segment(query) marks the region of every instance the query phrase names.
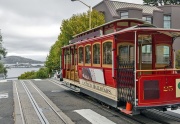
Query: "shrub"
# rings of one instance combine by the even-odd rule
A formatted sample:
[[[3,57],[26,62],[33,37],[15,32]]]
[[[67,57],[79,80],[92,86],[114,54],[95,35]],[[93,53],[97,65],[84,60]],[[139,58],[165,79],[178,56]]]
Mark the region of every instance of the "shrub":
[[[40,68],[36,73],[36,78],[45,79],[43,78],[48,78],[48,69],[46,68]]]
[[[37,72],[33,71],[29,72],[25,72],[25,73],[20,75],[18,78],[19,79],[37,79],[35,78],[43,79],[48,78],[48,73],[49,75],[48,71],[49,73],[48,68],[40,68]]]
[[[20,75],[18,78],[19,79],[32,79],[36,78],[36,72],[35,71],[31,71],[29,72],[25,72],[25,73]]]

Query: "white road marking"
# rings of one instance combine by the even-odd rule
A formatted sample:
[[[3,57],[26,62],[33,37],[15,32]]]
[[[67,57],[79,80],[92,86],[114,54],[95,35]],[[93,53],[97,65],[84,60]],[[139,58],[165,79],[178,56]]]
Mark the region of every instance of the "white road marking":
[[[0,82],[7,82],[7,80],[0,80]]]
[[[170,108],[166,110],[168,110],[169,111],[180,114],[180,109],[175,110],[171,110]]]
[[[33,79],[36,81],[41,81],[43,79]]]
[[[103,116],[97,113],[90,109],[83,109],[79,110],[73,110],[85,118],[90,122],[93,124],[117,124],[115,123]]]
[[[8,93],[3,93],[5,94],[0,94],[0,99],[4,98],[8,98]]]

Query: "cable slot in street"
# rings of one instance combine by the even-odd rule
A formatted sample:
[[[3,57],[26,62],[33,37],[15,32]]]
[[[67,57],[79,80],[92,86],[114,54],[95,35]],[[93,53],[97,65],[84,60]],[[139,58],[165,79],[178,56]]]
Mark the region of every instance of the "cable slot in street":
[[[36,112],[42,124],[49,124],[48,120],[46,118],[42,112],[42,111],[39,107],[37,103],[33,97],[29,90],[23,81],[20,81],[24,88],[29,98],[32,105],[33,105],[34,109]]]

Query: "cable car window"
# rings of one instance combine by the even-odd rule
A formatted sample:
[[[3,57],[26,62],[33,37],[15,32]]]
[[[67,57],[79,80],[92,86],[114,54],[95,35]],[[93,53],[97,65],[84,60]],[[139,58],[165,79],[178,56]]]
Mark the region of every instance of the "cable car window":
[[[168,64],[170,59],[170,47],[166,45],[158,45],[156,48],[156,63],[159,64]]]
[[[142,48],[142,63],[152,63],[152,45],[143,45]]]
[[[94,44],[93,47],[93,64],[100,64],[100,44]]]
[[[103,64],[112,64],[112,42],[108,41],[108,42],[103,43]]]
[[[91,62],[91,47],[92,46],[89,45],[85,46],[85,62],[86,64],[90,64]]]
[[[120,61],[133,61],[134,59],[134,46],[132,45],[121,45],[118,47],[119,57]]]
[[[65,57],[66,69],[70,69],[70,64],[71,60],[70,51],[68,48],[66,51],[65,49]]]
[[[83,63],[83,47],[79,47],[78,51],[78,55],[79,59],[78,57],[78,63],[84,64]]]

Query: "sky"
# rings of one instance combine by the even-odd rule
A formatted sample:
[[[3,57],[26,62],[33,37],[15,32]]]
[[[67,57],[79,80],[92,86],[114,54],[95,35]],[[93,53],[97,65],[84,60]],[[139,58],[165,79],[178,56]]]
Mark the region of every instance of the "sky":
[[[60,28],[62,20],[70,18],[74,14],[85,12],[88,10],[88,7],[77,1],[73,2],[70,0],[0,0],[0,26],[1,32],[3,39],[3,47],[7,48],[8,53],[7,56],[15,55],[16,56],[20,56],[36,60],[45,61],[48,54],[51,46],[55,43],[60,32]],[[89,5],[93,7],[103,0],[80,0]],[[117,1],[142,4],[142,0],[114,0]]]

